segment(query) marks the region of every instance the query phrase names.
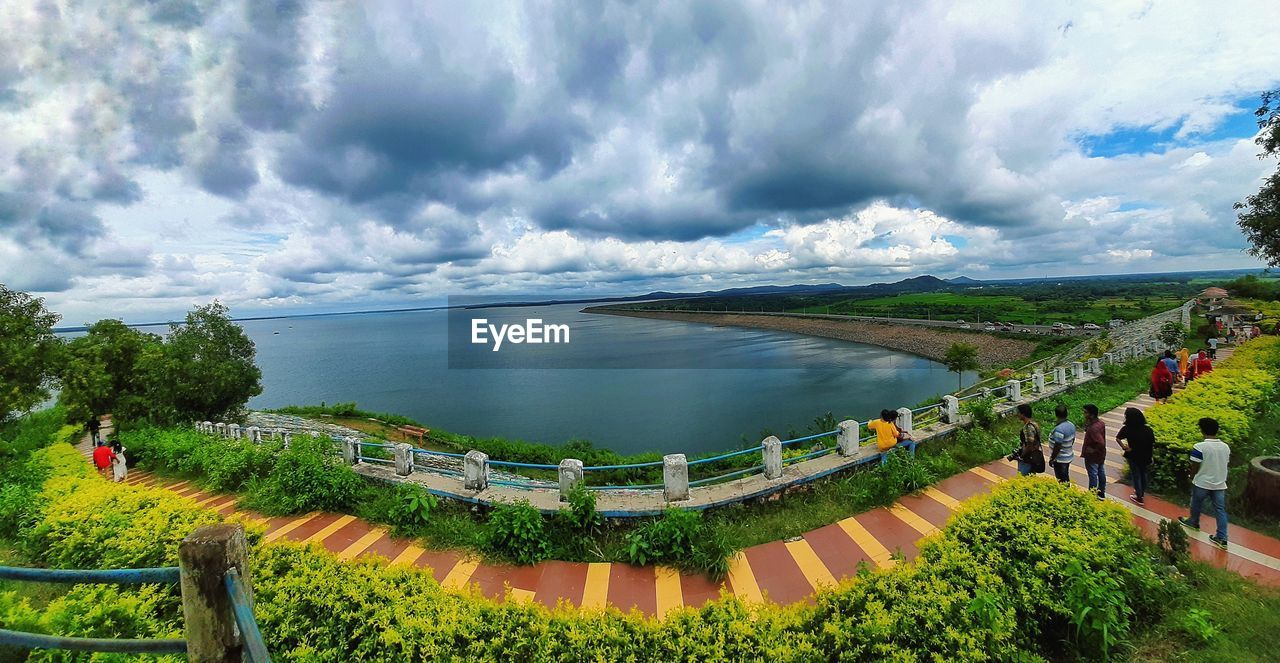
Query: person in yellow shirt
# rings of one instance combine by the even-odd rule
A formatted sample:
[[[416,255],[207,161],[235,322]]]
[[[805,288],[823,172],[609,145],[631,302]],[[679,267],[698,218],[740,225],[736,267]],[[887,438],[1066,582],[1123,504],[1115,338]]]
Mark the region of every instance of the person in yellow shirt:
[[[1190,354],[1188,348],[1184,347],[1178,351],[1176,355],[1179,369],[1179,375],[1183,377],[1184,381],[1186,380],[1185,376],[1187,376],[1187,369],[1190,358]]]
[[[887,460],[886,452],[902,443],[910,452],[914,453],[915,444],[909,433],[900,430],[896,424],[898,412],[886,409],[881,411],[881,418],[872,420],[867,423],[868,430],[875,433],[877,447],[881,453],[882,464]]]

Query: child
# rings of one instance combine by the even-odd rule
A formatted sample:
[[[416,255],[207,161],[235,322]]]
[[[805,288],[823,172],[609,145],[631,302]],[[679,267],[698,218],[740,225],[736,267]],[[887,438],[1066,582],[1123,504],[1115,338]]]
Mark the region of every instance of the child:
[[[127,476],[127,461],[124,453],[125,449],[120,442],[117,440],[112,442],[112,456],[111,463],[113,474],[113,480],[116,482],[122,482]]]

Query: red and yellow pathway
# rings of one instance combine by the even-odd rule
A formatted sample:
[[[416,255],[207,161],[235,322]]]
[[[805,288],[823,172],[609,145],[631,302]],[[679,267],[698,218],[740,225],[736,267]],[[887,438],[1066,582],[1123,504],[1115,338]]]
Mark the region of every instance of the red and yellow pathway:
[[[667,568],[640,567],[619,563],[579,563],[552,561],[524,567],[490,564],[458,552],[426,550],[407,539],[392,538],[385,529],[344,514],[321,513],[275,518],[240,512],[266,524],[266,541],[282,540],[317,543],[343,559],[374,555],[399,563],[426,568],[446,587],[459,588],[474,584],[486,596],[503,600],[509,587],[513,600],[534,600],[552,607],[562,600],[585,609],[609,604],[624,610],[637,609],[649,615],[661,615],[680,606],[700,606],[724,590],[748,600],[771,600],[783,604],[810,599],[815,589],[854,574],[861,563],[885,568],[895,563],[895,553],[910,561],[918,554],[917,542],[942,527],[958,504],[1017,474],[1013,464],[998,460],[943,480],[916,495],[904,496],[890,507],[875,509],[808,532],[795,539],[752,546],[733,558],[727,580],[716,584],[699,575],[686,575]],[[1190,532],[1192,556],[1271,586],[1280,586],[1280,542],[1232,524],[1229,534],[1231,550],[1223,551],[1209,544],[1206,533]],[[203,492],[189,483],[131,471],[127,483],[165,488],[227,516],[237,511],[234,496]],[[1182,508],[1150,495],[1144,508],[1128,502],[1129,488],[1118,483],[1109,485],[1109,495],[1129,509],[1137,526],[1153,539],[1160,520],[1186,514]],[[1142,395],[1103,416],[1111,446],[1107,464],[1108,479],[1117,481],[1123,468],[1120,451],[1110,439],[1119,428],[1125,407],[1147,408],[1154,402]],[[1088,483],[1083,466],[1077,461],[1072,467],[1072,479],[1079,485]]]

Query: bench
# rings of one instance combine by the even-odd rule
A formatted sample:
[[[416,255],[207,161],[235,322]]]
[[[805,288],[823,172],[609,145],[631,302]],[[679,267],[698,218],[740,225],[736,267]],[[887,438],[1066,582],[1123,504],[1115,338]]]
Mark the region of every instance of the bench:
[[[404,425],[406,426],[397,426],[395,429],[405,436],[405,440],[408,441],[411,436],[416,436],[420,447],[424,442],[424,436],[429,433],[429,429],[413,426]]]

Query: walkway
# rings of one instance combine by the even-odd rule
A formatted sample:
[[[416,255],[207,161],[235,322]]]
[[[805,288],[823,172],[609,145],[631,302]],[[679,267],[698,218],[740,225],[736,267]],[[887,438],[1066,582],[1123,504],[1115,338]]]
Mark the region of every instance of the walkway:
[[[484,563],[455,551],[425,550],[410,540],[391,537],[385,529],[347,515],[328,512],[276,518],[240,512],[267,525],[266,541],[315,542],[344,559],[375,555],[403,564],[426,568],[447,588],[475,585],[486,596],[501,600],[508,585],[514,600],[533,600],[551,606],[562,600],[581,607],[615,606],[660,615],[683,605],[698,606],[717,597],[722,589],[751,601],[768,599],[785,604],[809,599],[815,588],[854,574],[861,562],[880,567],[892,566],[895,552],[909,561],[918,555],[917,541],[943,526],[958,504],[1017,474],[1013,464],[1002,459],[952,476],[916,495],[904,496],[889,508],[878,508],[808,532],[794,540],[769,542],[746,549],[733,560],[727,581],[714,584],[702,576],[681,574],[673,570],[616,563],[577,563],[549,561],[524,568]],[[1190,532],[1192,556],[1271,586],[1280,586],[1280,542],[1232,524],[1229,552],[1208,544],[1207,532]],[[185,481],[177,481],[131,470],[128,483],[165,488],[227,516],[237,511],[234,496],[205,492]],[[1154,539],[1158,522],[1185,514],[1183,508],[1150,495],[1142,508],[1128,501],[1129,488],[1116,483],[1109,496],[1130,511],[1138,528]],[[1123,467],[1120,452],[1112,439],[1128,406],[1147,408],[1154,402],[1144,394],[1102,416],[1108,427],[1109,458],[1106,465],[1109,480],[1119,480]],[[1084,468],[1079,462],[1072,465],[1072,479],[1081,486],[1088,484]],[[88,454],[87,438],[80,446]]]

